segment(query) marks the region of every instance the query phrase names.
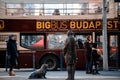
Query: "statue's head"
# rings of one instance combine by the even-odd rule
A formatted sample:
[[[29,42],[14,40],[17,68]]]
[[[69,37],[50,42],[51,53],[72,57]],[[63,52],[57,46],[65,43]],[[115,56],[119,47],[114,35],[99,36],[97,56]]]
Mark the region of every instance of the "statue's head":
[[[73,31],[72,30],[68,30],[67,34],[68,36],[73,35]]]

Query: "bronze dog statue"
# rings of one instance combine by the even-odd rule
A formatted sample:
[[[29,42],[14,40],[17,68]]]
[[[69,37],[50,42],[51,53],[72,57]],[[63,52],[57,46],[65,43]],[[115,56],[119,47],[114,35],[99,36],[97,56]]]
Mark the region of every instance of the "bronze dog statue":
[[[46,79],[45,74],[46,76],[48,65],[49,64],[43,64],[40,69],[37,70],[32,72],[29,77],[28,79]]]

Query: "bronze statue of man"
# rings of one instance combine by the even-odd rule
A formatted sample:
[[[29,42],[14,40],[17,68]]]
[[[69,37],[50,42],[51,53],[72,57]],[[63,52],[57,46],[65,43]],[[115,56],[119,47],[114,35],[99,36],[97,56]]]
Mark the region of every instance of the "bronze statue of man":
[[[74,34],[73,34],[72,30],[68,30],[67,34],[68,36],[68,38],[66,40],[64,50],[64,55],[67,68],[68,74],[68,78],[65,80],[74,80],[75,70],[76,56],[76,42],[74,38]]]

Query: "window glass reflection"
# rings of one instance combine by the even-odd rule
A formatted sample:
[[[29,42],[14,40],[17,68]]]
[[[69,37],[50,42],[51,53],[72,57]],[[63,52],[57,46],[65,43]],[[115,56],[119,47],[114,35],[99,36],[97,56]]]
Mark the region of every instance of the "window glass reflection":
[[[107,46],[110,48],[109,53],[110,51],[110,56],[108,56],[112,58],[113,56],[111,55],[115,54],[116,55],[118,47],[118,37],[115,35],[110,35],[109,45],[111,46]],[[101,54],[103,54],[102,48],[103,40],[103,36],[101,35],[97,35],[97,39],[98,49],[102,50],[101,51],[100,55]]]
[[[114,60],[116,59],[116,57],[118,46],[118,40],[117,42],[118,38],[118,37],[114,35],[111,35],[110,38],[110,58]]]
[[[89,10],[90,8],[89,13],[101,13],[102,11],[102,4],[100,3],[89,3]]]
[[[9,8],[21,8],[21,5],[19,4],[7,4],[6,7]]]
[[[44,4],[44,8],[47,9],[45,8],[50,9],[54,8],[53,9],[57,8],[55,9],[62,8],[63,8],[63,4]]]
[[[118,14],[120,17],[120,2],[118,5]]]
[[[64,47],[65,41],[67,37],[67,35],[65,34],[49,34],[47,38],[48,40],[48,49],[63,49]]]
[[[80,49],[83,49],[84,48],[84,44],[87,40],[87,37],[89,36],[90,39],[92,39],[92,36],[90,35],[77,35],[75,37],[77,42]]]
[[[21,35],[21,46],[29,49],[43,49],[44,47],[44,36],[42,35]]]
[[[56,10],[60,11],[59,12],[59,15],[79,15],[83,14],[81,15],[86,14],[94,14],[98,13],[101,14],[102,12],[102,3],[100,2],[95,3],[91,3],[87,2],[89,3],[81,3],[77,4],[79,3],[67,4],[29,4],[31,3],[27,4],[23,3],[17,4],[11,4],[7,3],[6,6],[6,11],[7,15],[13,15],[11,16],[16,15],[20,15],[24,16],[31,15],[38,15],[36,16],[43,15],[53,15]],[[58,15],[58,14],[55,13],[55,15]],[[109,6],[109,2],[108,4],[108,8]],[[107,10],[108,12],[109,10],[109,8]]]

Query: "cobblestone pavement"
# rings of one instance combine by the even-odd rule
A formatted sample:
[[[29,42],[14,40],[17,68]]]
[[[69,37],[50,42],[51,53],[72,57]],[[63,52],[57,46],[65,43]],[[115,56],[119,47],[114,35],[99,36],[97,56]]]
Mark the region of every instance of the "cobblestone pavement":
[[[85,71],[76,71],[75,78],[75,80],[120,80],[120,71],[100,71],[100,74],[99,75],[85,74]],[[8,73],[3,70],[0,70],[0,80],[29,80],[28,77],[33,70],[15,70],[16,74],[17,75],[12,77],[8,76]],[[67,71],[48,71],[46,75],[47,79],[46,80],[65,80],[67,77]],[[29,79],[32,80],[37,80],[35,79]],[[45,80],[46,79],[39,79],[41,80]]]

